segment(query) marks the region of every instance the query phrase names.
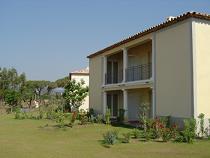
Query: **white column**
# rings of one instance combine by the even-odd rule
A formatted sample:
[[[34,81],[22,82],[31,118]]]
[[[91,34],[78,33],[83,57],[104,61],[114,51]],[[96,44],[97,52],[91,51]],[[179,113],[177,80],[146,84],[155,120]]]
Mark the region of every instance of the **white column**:
[[[104,56],[103,59],[103,85],[107,84],[106,83],[106,79],[107,69],[107,56]]]
[[[105,116],[107,107],[107,92],[105,90],[103,93],[103,107],[102,111],[104,116]]]
[[[154,118],[156,117],[155,114],[156,116],[155,111],[156,111],[155,108],[155,89],[156,88],[152,87],[152,118]]]
[[[125,110],[124,117],[125,122],[128,121],[128,94],[127,90],[123,89],[123,109]]]
[[[153,33],[152,40],[152,79],[153,83],[152,90],[152,116],[153,118],[156,117],[156,68],[155,70],[156,62],[156,35],[157,34]]]
[[[155,36],[156,38],[155,33],[153,33],[152,40],[152,64],[151,62],[152,66],[152,73],[151,77],[154,81],[155,71],[155,54],[156,56],[155,52],[156,54],[155,47],[156,43],[155,40]]]
[[[126,80],[126,70],[128,66],[128,53],[127,48],[123,48],[123,82],[127,81]]]

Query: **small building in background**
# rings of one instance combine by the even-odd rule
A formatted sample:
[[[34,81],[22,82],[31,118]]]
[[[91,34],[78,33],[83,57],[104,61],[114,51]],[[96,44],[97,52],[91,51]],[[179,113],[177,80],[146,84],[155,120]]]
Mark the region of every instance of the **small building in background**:
[[[76,82],[80,82],[82,79],[85,83],[86,84],[84,85],[89,87],[89,67],[86,67],[86,68],[79,70],[74,71],[69,73],[69,76],[70,80],[75,80]],[[87,111],[88,109],[89,111],[89,94],[85,99],[82,105],[79,109],[83,109]]]

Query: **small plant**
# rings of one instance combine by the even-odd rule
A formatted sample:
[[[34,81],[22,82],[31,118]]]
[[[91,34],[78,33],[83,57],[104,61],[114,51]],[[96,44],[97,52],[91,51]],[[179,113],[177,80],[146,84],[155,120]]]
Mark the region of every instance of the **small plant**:
[[[16,108],[15,111],[15,119],[22,119],[22,113],[20,108]]]
[[[56,123],[58,123],[58,125],[61,129],[62,128],[65,126],[65,117],[63,112],[59,111],[57,113],[56,119]]]
[[[118,131],[114,130],[115,131],[107,131],[107,132],[103,134],[104,142],[104,143],[109,145],[113,145],[117,142],[118,136]]]
[[[188,119],[184,120],[184,131],[182,131],[183,137],[184,137],[184,141],[188,143],[193,143],[194,138],[195,140],[196,132],[196,120],[191,118],[192,119]]]
[[[121,142],[126,143],[130,143],[131,135],[131,133],[124,133],[123,136],[123,141]]]
[[[176,139],[175,137],[174,141],[180,143],[185,142],[185,140],[184,136],[182,132],[180,132],[176,135]]]
[[[69,120],[69,124],[68,125],[69,127],[73,127],[74,124],[76,120],[77,116],[77,112],[75,111],[71,113],[65,113],[65,117]]]
[[[45,115],[45,113],[43,109],[39,108],[39,112],[38,119],[43,119]]]
[[[205,116],[202,112],[201,115],[200,113],[198,117],[199,119],[200,130],[198,134],[201,138],[203,138],[205,133],[204,124],[204,118]]]
[[[118,122],[123,123],[124,119],[124,115],[125,111],[124,109],[119,109],[119,113]]]
[[[81,125],[84,125],[88,123],[89,119],[85,110],[81,109],[79,113],[78,118],[80,122]]]
[[[87,124],[89,120],[87,116],[85,115],[80,115],[80,124],[83,125]]]
[[[178,126],[175,124],[174,123],[170,129],[171,131],[171,138],[173,138],[175,140],[178,134]]]
[[[149,140],[150,135],[150,131],[148,131],[147,127],[148,123],[147,125],[148,115],[147,117],[149,110],[149,104],[147,103],[142,103],[139,107],[139,121],[143,126],[144,131],[144,135],[147,141],[148,140]]]
[[[105,118],[105,122],[108,126],[111,122],[110,120],[111,116],[111,112],[110,109],[108,109],[106,111]]]
[[[99,114],[95,117],[95,123],[99,123],[99,124],[103,122],[103,115]]]
[[[141,134],[139,129],[135,128],[134,130],[133,128],[132,135],[133,133],[133,138],[138,139],[139,138]]]

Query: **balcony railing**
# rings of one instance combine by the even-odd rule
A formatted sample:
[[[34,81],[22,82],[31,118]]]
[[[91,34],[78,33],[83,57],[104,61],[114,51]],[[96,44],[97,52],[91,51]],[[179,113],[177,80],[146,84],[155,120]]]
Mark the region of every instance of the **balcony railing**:
[[[142,80],[146,80],[151,78],[152,74],[152,67],[150,63],[148,64],[143,64],[135,66],[128,67],[125,72],[126,72],[126,80],[125,80],[126,82]],[[121,83],[123,80],[123,70],[120,71],[116,73],[109,72],[106,74],[105,75],[105,82],[106,80],[105,84],[112,84]]]
[[[121,83],[123,80],[123,71],[122,70],[117,73],[107,72],[109,73],[105,74],[105,78],[106,84],[112,84]]]
[[[127,82],[132,81],[144,80],[152,78],[151,77],[151,65],[150,63],[148,64],[144,64],[136,66],[128,67],[126,70],[126,80]]]

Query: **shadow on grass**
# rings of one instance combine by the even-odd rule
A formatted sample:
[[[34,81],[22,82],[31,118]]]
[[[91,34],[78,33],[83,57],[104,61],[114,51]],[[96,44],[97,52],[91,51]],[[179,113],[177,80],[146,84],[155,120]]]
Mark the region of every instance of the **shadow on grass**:
[[[104,141],[105,140],[99,140],[97,141],[101,144],[100,145],[106,148],[111,148],[111,145],[106,144]]]
[[[122,128],[133,129],[137,127],[127,124],[119,123],[112,123],[111,125],[114,127],[120,127]]]
[[[61,130],[65,131],[69,128],[71,128],[73,127],[68,124],[63,125],[65,126],[56,125],[52,125],[46,124],[44,126],[40,126],[37,128],[41,129],[52,130]]]

